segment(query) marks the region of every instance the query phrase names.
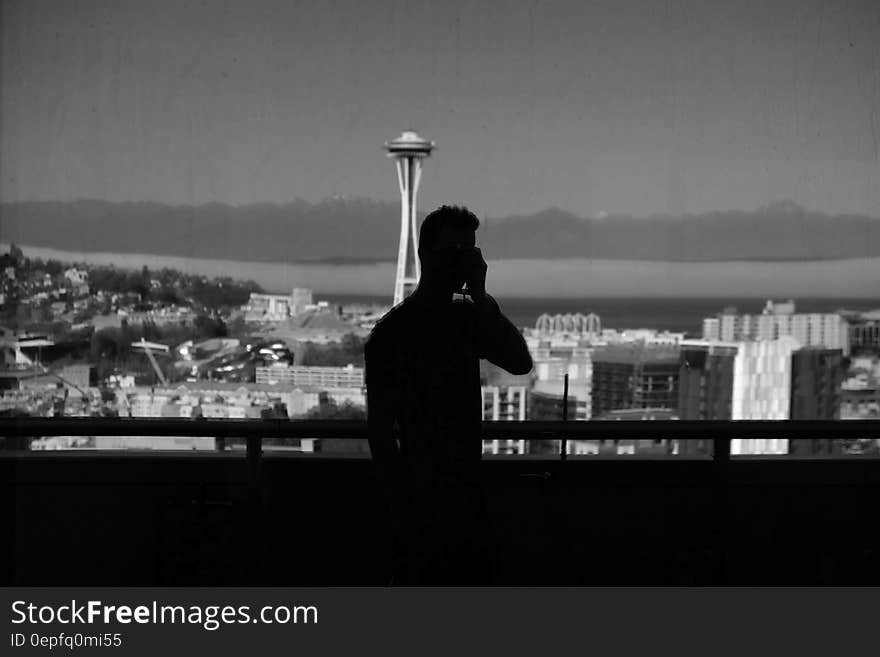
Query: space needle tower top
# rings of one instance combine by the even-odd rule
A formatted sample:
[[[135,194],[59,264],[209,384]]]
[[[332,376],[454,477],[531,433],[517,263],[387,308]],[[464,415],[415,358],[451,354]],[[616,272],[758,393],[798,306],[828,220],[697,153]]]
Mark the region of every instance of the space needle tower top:
[[[425,139],[421,137],[414,131],[405,131],[398,137],[385,143],[385,148],[388,152],[388,157],[418,157],[422,158],[430,155],[435,146],[434,142]]]
[[[435,147],[434,142],[424,139],[414,131],[405,131],[398,137],[384,144],[388,157],[394,158],[396,163],[401,201],[401,222],[399,246],[393,301],[395,306],[400,303],[417,287],[420,276],[420,263],[417,255],[418,249],[418,237],[416,211],[416,200],[421,174],[421,160],[429,156]]]

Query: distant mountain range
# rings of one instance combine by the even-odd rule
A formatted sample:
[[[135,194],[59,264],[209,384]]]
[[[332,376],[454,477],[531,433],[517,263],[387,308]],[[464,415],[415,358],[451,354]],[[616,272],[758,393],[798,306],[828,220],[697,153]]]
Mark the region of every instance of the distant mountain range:
[[[93,200],[62,202],[21,202],[0,204],[0,242],[88,252],[135,253],[244,261],[349,263],[396,261],[399,236],[399,204],[361,199],[334,198],[314,204],[303,201],[280,204],[174,206],[151,202],[117,203]],[[698,262],[736,260],[775,261],[844,259],[880,256],[880,219],[856,215],[828,215],[812,212],[789,201],[779,201],[752,212],[728,211],[696,215],[636,217],[616,215],[588,219],[554,208],[531,215],[481,219],[478,241],[488,259],[547,259],[580,258]]]

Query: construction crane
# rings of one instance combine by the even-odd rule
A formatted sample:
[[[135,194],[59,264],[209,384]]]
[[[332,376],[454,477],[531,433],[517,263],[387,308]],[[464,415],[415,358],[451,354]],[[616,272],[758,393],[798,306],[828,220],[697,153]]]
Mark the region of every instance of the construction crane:
[[[136,349],[145,353],[162,385],[167,385],[167,380],[160,368],[154,356],[154,352],[158,352],[167,354],[169,351],[169,346],[158,343],[150,342],[141,337],[141,341],[131,343],[131,349]]]
[[[84,399],[88,399],[89,393],[76,384],[70,381],[61,375],[56,372],[49,371],[46,373],[56,378],[66,385],[75,389],[81,394]]]

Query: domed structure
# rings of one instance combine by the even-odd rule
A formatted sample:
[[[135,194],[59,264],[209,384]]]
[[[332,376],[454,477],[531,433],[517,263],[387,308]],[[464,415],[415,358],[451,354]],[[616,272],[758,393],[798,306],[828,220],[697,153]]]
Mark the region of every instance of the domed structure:
[[[419,136],[415,131],[409,130],[404,132],[398,137],[385,143],[385,148],[388,152],[388,157],[425,157],[429,156],[435,147],[435,143]]]
[[[599,335],[601,331],[601,322],[599,316],[594,313],[584,315],[580,313],[572,314],[562,314],[550,315],[544,312],[536,321],[536,330],[541,333],[571,333],[583,335]]]

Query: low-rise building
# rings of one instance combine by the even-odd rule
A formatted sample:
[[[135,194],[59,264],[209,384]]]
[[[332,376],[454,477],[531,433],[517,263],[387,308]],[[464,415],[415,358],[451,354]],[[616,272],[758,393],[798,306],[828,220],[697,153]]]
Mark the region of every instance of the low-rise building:
[[[248,303],[245,309],[245,321],[281,321],[301,315],[308,310],[315,308],[312,296],[312,290],[308,288],[293,288],[291,295],[275,294],[251,293]]]
[[[527,391],[526,386],[481,386],[483,405],[483,421],[526,421]],[[525,454],[527,450],[527,441],[523,439],[493,439],[483,441],[483,453],[496,455],[501,454]]]
[[[312,366],[295,366],[279,363],[268,366],[256,367],[256,384],[284,384],[297,386],[301,385],[327,387],[358,387],[364,385],[364,368],[350,364],[344,367]]]

